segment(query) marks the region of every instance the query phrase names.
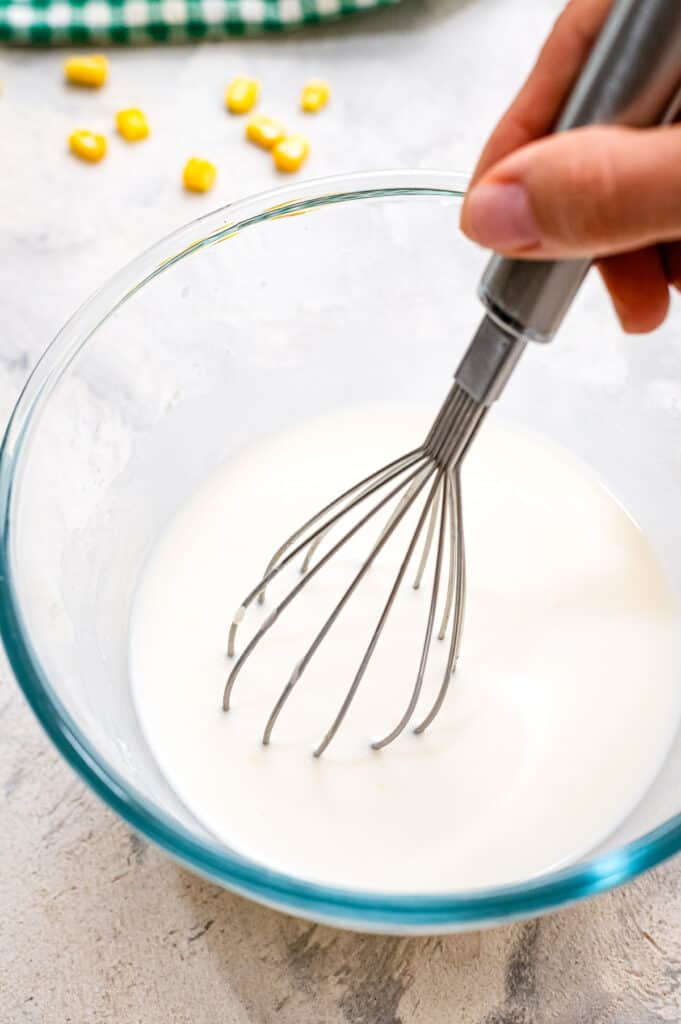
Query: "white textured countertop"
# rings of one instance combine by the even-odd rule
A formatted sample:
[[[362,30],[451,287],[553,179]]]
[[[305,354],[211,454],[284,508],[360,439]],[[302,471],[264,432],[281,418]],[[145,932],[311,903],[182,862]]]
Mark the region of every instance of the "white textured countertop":
[[[0,935],[0,1021],[10,1024],[257,1024],[276,1020],[284,1024],[445,1024],[660,1024],[681,1019],[681,863],[678,859],[626,888],[540,921],[452,938],[400,939],[355,936],[317,927],[256,907],[188,874],[135,836],[87,791],[51,748],[4,668],[0,685]],[[311,73],[327,76],[335,89],[332,105],[317,120],[306,122],[314,146],[306,175],[401,166],[470,168],[487,131],[514,89],[559,8],[559,0],[405,0],[401,7],[303,35],[113,53],[111,83],[102,93],[84,94],[61,86],[62,53],[5,51],[0,55],[2,150],[0,165],[0,415],[4,421],[32,364],[66,317],[110,273],[162,234],[216,205],[277,183],[267,157],[239,141],[244,124],[228,118],[222,106],[223,85],[234,72],[252,72],[262,79],[267,110],[283,115],[294,109],[301,82]],[[65,153],[65,135],[77,126],[108,130],[115,109],[140,104],[150,115],[154,136],[136,149],[113,139],[109,158],[99,167],[80,166]],[[191,154],[207,155],[220,165],[219,185],[206,197],[186,196],[178,186],[183,161]]]

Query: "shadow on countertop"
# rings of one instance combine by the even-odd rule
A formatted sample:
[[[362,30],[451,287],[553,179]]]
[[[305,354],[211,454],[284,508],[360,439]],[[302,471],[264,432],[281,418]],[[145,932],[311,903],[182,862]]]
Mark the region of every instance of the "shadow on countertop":
[[[611,975],[613,958],[621,958],[622,950],[635,940],[648,954],[649,943],[626,909],[627,895],[635,895],[631,888],[548,917],[480,932],[430,937],[393,937],[356,934],[307,923],[250,903],[175,867],[177,887],[194,908],[197,925],[196,937],[242,1005],[251,1024],[376,1024],[548,1024],[594,1024],[660,1024],[668,1018],[658,1015],[649,1003],[645,1014],[634,987],[625,995],[602,983],[604,970]],[[609,913],[618,904],[619,930],[606,950],[594,939],[604,927],[598,911]]]

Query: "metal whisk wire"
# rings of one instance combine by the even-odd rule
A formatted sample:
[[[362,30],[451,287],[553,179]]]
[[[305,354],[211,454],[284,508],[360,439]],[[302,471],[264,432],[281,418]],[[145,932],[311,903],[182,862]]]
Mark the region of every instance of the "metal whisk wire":
[[[395,531],[430,482],[426,498],[382,612],[337,715],[313,755],[319,757],[332,741],[350,708],[370,662],[425,527],[425,537],[413,587],[419,589],[436,536],[435,564],[425,635],[415,682],[406,708],[395,727],[385,736],[371,745],[377,751],[392,742],[403,732],[413,715],[419,701],[433,639],[445,559],[447,563],[447,585],[437,637],[443,641],[451,619],[452,633],[443,681],[431,709],[414,731],[422,734],[439,713],[458,659],[463,624],[465,592],[465,563],[460,476],[460,464],[484,416],[485,409],[455,383],[422,446],[376,470],[334,499],[289,536],[273,555],[262,578],[246,597],[234,616],[229,632],[228,655],[234,656],[238,628],[253,601],[263,602],[268,585],[285,568],[305,550],[301,579],[274,608],[254,634],[235,663],[226,683],[222,707],[228,711],[235,682],[248,658],[279,617],[301,591],[349,541],[394,499],[398,502],[369,553],[296,666],[275,703],[264,730],[263,743],[269,744],[276,721],[313,657],[344,608]],[[317,562],[311,562],[319,546],[338,523],[373,496],[385,491]]]

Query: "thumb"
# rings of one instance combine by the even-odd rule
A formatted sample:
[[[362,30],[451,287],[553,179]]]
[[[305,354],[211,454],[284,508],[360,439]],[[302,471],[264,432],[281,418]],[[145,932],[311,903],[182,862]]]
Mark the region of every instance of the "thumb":
[[[461,215],[461,228],[473,241],[506,254],[528,258],[571,258],[603,256],[681,237],[681,124],[645,130],[614,127],[588,127],[550,136],[522,147],[490,168],[467,195]]]

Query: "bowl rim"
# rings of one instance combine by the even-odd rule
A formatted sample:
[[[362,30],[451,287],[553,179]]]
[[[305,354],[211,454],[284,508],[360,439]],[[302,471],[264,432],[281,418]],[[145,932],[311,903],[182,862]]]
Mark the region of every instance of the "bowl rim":
[[[467,891],[426,894],[370,892],[332,887],[274,871],[208,841],[202,841],[154,805],[119,775],[90,743],[58,698],[33,648],[13,582],[12,551],[12,502],[25,444],[38,413],[77,352],[112,313],[163,270],[196,251],[260,222],[342,202],[412,196],[462,199],[468,178],[449,171],[405,170],[352,173],[314,179],[268,190],[219,208],[173,231],[118,271],[80,307],[54,338],[32,371],[11,414],[0,449],[0,635],[13,673],[36,717],[62,756],[93,791],[132,827],[190,869],[252,899],[310,919],[363,930],[394,933],[443,932],[479,927],[539,914],[617,886],[681,850],[681,813],[618,849],[521,883]]]

